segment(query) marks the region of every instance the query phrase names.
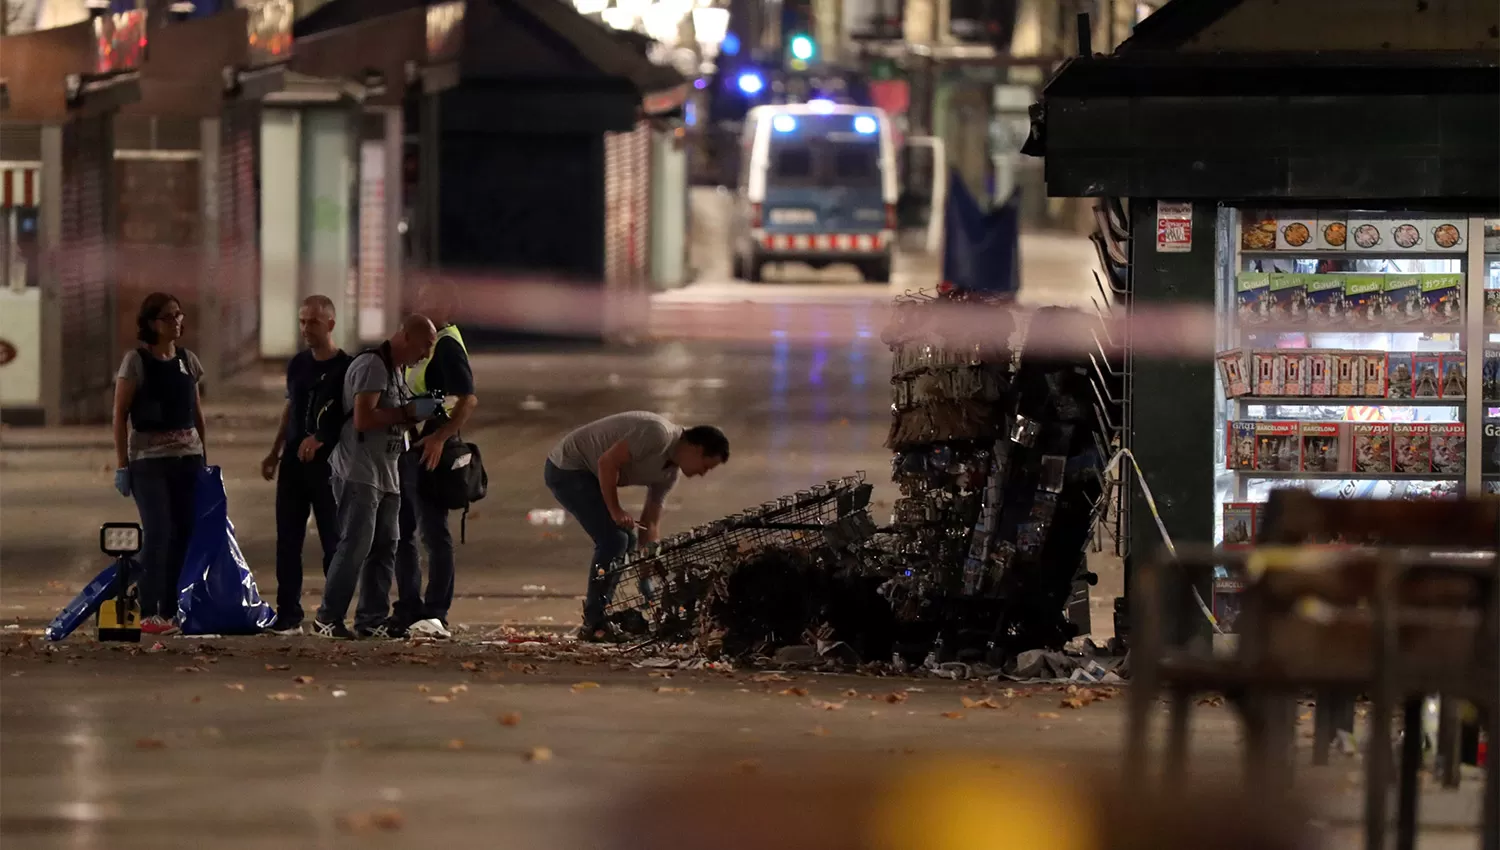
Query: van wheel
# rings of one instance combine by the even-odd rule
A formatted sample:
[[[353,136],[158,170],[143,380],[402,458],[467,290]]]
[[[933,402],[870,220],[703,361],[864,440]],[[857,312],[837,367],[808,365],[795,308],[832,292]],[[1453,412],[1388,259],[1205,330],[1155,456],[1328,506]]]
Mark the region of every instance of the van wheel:
[[[749,282],[756,283],[763,282],[763,278],[764,262],[752,257],[745,260],[745,266],[746,274],[744,279]]]
[[[859,264],[859,270],[865,282],[870,283],[888,284],[891,279],[892,265],[890,257],[883,258],[885,259]]]
[[[732,266],[731,273],[733,278],[739,280],[746,280],[748,276],[746,269],[746,264],[744,256],[737,253],[732,255]]]

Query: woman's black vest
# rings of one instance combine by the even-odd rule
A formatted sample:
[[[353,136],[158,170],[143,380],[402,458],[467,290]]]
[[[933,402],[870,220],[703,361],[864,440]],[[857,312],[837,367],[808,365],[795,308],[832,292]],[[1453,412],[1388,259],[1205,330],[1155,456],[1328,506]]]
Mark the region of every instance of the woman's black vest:
[[[146,433],[185,430],[194,428],[197,398],[196,386],[197,382],[190,369],[186,350],[179,348],[175,357],[164,361],[154,356],[145,347],[136,349],[142,363],[144,379],[136,389],[130,409],[131,426],[136,432]]]

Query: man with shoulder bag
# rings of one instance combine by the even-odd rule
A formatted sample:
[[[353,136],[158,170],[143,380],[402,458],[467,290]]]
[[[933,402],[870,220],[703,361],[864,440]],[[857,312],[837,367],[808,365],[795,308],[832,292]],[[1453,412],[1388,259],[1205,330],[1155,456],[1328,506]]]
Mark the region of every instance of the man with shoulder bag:
[[[430,317],[439,331],[430,357],[406,370],[406,380],[415,396],[444,399],[438,416],[424,425],[419,440],[401,458],[400,541],[398,545],[395,569],[398,598],[393,609],[393,623],[417,635],[449,638],[448,616],[454,595],[455,557],[449,522],[449,511],[467,510],[470,503],[483,497],[486,482],[478,448],[462,440],[460,433],[477,406],[472,369],[462,335],[451,320],[457,303],[454,284],[438,282],[425,285],[419,293],[417,309]],[[428,577],[424,594],[421,565],[416,540],[419,533],[427,554]]]

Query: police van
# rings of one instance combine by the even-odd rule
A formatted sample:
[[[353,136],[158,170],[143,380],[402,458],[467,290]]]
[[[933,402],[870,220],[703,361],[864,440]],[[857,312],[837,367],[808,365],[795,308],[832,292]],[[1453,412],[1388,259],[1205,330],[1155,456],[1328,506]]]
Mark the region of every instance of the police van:
[[[735,212],[731,229],[731,251],[735,277],[758,283],[768,263],[803,262],[818,270],[835,263],[854,264],[866,281],[884,283],[890,280],[895,233],[897,170],[890,121],[882,109],[814,100],[804,104],[770,105],[753,108],[746,117]]]

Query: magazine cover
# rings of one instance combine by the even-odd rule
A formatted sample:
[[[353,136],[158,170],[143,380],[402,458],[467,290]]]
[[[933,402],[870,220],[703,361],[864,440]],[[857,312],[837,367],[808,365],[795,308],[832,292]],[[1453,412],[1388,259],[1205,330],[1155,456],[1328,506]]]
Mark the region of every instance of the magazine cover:
[[[1422,296],[1422,277],[1418,275],[1385,275],[1384,286],[1385,323],[1389,325],[1401,325],[1422,322],[1425,317],[1425,306]]]
[[[1379,274],[1351,274],[1345,276],[1345,308],[1347,312],[1347,324],[1357,328],[1374,328],[1381,324],[1384,314],[1384,276]]]
[[[1387,355],[1387,392],[1386,397],[1400,399],[1411,398],[1413,383],[1413,354],[1406,352],[1394,352]]]
[[[1213,581],[1211,606],[1215,620],[1223,634],[1235,634],[1237,630],[1237,620],[1241,610],[1243,595],[1247,584],[1243,579],[1228,578],[1218,578]]]
[[[1301,422],[1300,426],[1301,442],[1301,469],[1305,472],[1324,473],[1346,471],[1350,468],[1343,458],[1342,422]]]
[[[1326,397],[1331,395],[1332,387],[1330,380],[1332,370],[1331,366],[1332,358],[1327,352],[1315,351],[1307,355],[1304,370],[1307,376],[1308,386],[1308,395],[1315,397]]]
[[[1435,423],[1429,425],[1431,454],[1431,468],[1434,473],[1449,475],[1458,475],[1464,472],[1466,444],[1464,423]]]
[[[1487,402],[1500,399],[1500,348],[1493,348],[1487,346],[1484,351],[1482,382],[1483,399]]]
[[[1345,325],[1347,317],[1345,294],[1345,276],[1336,274],[1315,274],[1304,276],[1306,280],[1306,294],[1309,323],[1323,327],[1335,327]]]
[[[1417,353],[1413,355],[1413,381],[1412,398],[1439,398],[1441,385],[1441,355],[1428,353]]]
[[[1387,394],[1387,373],[1388,355],[1382,352],[1362,352],[1359,363],[1362,379],[1361,396],[1374,398],[1384,398]]]
[[[1227,467],[1232,470],[1250,470],[1255,468],[1256,423],[1252,421],[1230,421],[1227,428],[1228,442],[1226,449]]]
[[[1353,450],[1352,467],[1355,472],[1370,474],[1388,473],[1393,470],[1392,459],[1392,427],[1390,423],[1372,423],[1358,422],[1352,424],[1353,440]]]
[[[1281,366],[1283,374],[1283,395],[1291,397],[1300,397],[1308,395],[1308,388],[1304,369],[1305,361],[1305,356],[1296,350],[1277,354],[1283,362]]]
[[[1451,325],[1462,324],[1464,316],[1463,303],[1464,274],[1428,274],[1421,277],[1421,289],[1424,306],[1424,323],[1434,325]]]
[[[1252,353],[1252,358],[1255,377],[1254,394],[1260,396],[1283,396],[1285,358],[1277,356],[1278,352],[1274,350],[1260,350]]]
[[[1441,398],[1462,399],[1466,397],[1467,379],[1466,354],[1459,352],[1441,354],[1440,359],[1442,374],[1440,393]]]
[[[1500,328],[1500,289],[1486,289],[1484,293],[1484,323],[1487,328]]]
[[[1431,456],[1429,426],[1425,424],[1403,423],[1392,423],[1392,460],[1394,472],[1425,474],[1431,472]]]
[[[1242,326],[1266,324],[1271,321],[1270,275],[1266,273],[1242,273],[1237,276],[1237,303],[1239,322]]]
[[[1481,470],[1483,474],[1500,474],[1500,422],[1489,418],[1483,425],[1481,451],[1482,449]]]
[[[1272,323],[1278,326],[1295,326],[1305,324],[1307,317],[1307,289],[1306,276],[1301,274],[1281,273],[1270,273],[1269,278],[1269,289],[1272,305]]]
[[[1255,451],[1255,470],[1262,471],[1295,472],[1300,470],[1300,431],[1298,422],[1271,422],[1261,421],[1255,423],[1256,446]]]
[[[1250,386],[1246,353],[1244,349],[1233,349],[1216,354],[1221,379],[1226,399],[1244,396],[1250,394]]]
[[[1362,380],[1357,353],[1349,351],[1334,352],[1335,362],[1335,382],[1334,395],[1340,397],[1356,397],[1362,388]]]
[[[1238,503],[1232,502],[1223,504],[1223,548],[1246,548],[1253,544],[1255,531],[1254,521],[1255,517],[1254,503]]]

